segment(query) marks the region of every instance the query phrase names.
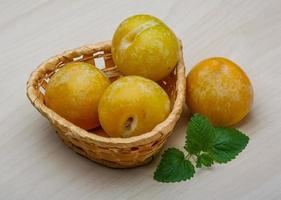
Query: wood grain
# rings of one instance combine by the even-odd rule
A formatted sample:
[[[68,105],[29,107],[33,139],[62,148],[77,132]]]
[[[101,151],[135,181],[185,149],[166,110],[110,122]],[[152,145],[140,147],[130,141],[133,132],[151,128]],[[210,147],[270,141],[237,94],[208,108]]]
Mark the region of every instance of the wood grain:
[[[281,1],[277,0],[249,0],[225,1],[221,0],[203,1],[194,0],[180,1],[111,1],[69,0],[53,1],[49,0],[7,1],[2,0],[0,4],[1,11],[0,16],[0,121],[0,199],[123,199],[243,199],[260,199],[275,200],[281,199],[281,133],[281,38]],[[235,160],[225,165],[216,166],[210,169],[199,170],[196,176],[191,181],[174,184],[162,184],[156,182],[151,178],[160,156],[148,165],[130,170],[115,170],[103,167],[75,154],[60,141],[49,124],[29,103],[25,95],[25,85],[30,72],[44,60],[65,50],[70,49],[86,44],[110,39],[118,23],[125,18],[136,13],[147,13],[157,16],[165,21],[183,41],[187,70],[201,60],[211,56],[226,56],[241,65],[253,82],[255,93],[255,100],[252,113],[236,127],[249,134],[251,139],[247,149]],[[170,146],[183,147],[184,135],[187,118],[186,110],[164,149]]]

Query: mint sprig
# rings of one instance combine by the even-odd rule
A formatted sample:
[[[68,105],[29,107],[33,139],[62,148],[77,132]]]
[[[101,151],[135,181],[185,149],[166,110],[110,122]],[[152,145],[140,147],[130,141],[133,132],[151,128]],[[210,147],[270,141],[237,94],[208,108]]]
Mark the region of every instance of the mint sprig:
[[[165,151],[160,162],[154,174],[154,179],[160,182],[175,182],[184,181],[193,177],[195,173],[195,169],[194,164],[198,168],[211,166],[215,163],[226,163],[234,158],[248,145],[249,137],[236,129],[232,128],[228,128],[214,127],[207,118],[199,114],[195,114],[188,123],[186,135],[186,140],[184,148],[187,151],[186,156],[182,150],[174,148],[170,148]]]

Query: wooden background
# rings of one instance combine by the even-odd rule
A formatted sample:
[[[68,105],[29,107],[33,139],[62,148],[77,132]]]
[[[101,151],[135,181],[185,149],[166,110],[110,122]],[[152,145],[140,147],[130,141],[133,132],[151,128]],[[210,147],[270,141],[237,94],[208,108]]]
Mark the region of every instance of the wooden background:
[[[281,4],[281,0],[229,0],[135,1],[118,1],[32,0],[26,1],[0,0],[0,195],[0,199],[103,199],[190,199],[237,199],[244,200],[249,199],[274,200],[281,199]],[[161,184],[152,179],[154,170],[159,161],[159,157],[148,165],[131,170],[115,170],[103,167],[75,154],[61,142],[48,122],[31,106],[25,95],[25,85],[31,71],[46,59],[65,50],[74,48],[86,44],[110,39],[119,22],[129,16],[138,13],[147,13],[157,16],[166,22],[183,41],[187,71],[201,60],[211,56],[226,56],[241,65],[253,82],[255,93],[255,101],[251,114],[242,122],[236,126],[251,137],[248,147],[237,159],[225,165],[217,165],[209,169],[200,170],[191,181],[174,184]],[[169,139],[164,149],[170,146],[183,147],[187,115],[185,111],[173,134]]]

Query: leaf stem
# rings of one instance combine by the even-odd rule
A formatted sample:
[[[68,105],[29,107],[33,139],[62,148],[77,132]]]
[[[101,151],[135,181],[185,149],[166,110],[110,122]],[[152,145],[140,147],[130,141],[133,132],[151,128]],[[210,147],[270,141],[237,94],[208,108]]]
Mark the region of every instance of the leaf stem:
[[[193,156],[191,154],[187,153],[188,154],[184,157],[188,160]]]

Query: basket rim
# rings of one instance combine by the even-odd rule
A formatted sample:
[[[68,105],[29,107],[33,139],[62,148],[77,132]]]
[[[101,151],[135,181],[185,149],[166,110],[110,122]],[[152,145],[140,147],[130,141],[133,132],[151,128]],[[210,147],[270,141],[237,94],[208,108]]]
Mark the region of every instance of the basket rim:
[[[157,138],[168,135],[169,133],[163,130],[168,127],[171,123],[175,123],[178,119],[181,113],[182,109],[185,99],[185,68],[182,49],[181,41],[179,40],[180,45],[179,52],[179,60],[176,66],[177,73],[176,82],[176,87],[177,93],[173,108],[172,109],[167,118],[156,126],[149,132],[136,136],[125,138],[113,138],[100,136],[96,134],[87,131],[75,125],[69,121],[65,119],[49,108],[41,101],[39,100],[38,93],[38,80],[43,77],[46,73],[49,64],[59,63],[63,60],[67,60],[70,57],[74,57],[89,54],[89,51],[93,51],[94,48],[96,52],[103,50],[111,50],[111,40],[106,41],[88,45],[86,45],[70,50],[63,52],[63,53],[48,59],[44,62],[39,65],[31,74],[27,82],[26,91],[27,96],[30,101],[37,110],[44,116],[54,124],[58,124],[62,127],[69,130],[64,134],[70,135],[75,138],[93,142],[105,145],[107,144],[116,145],[122,145],[146,143]]]

